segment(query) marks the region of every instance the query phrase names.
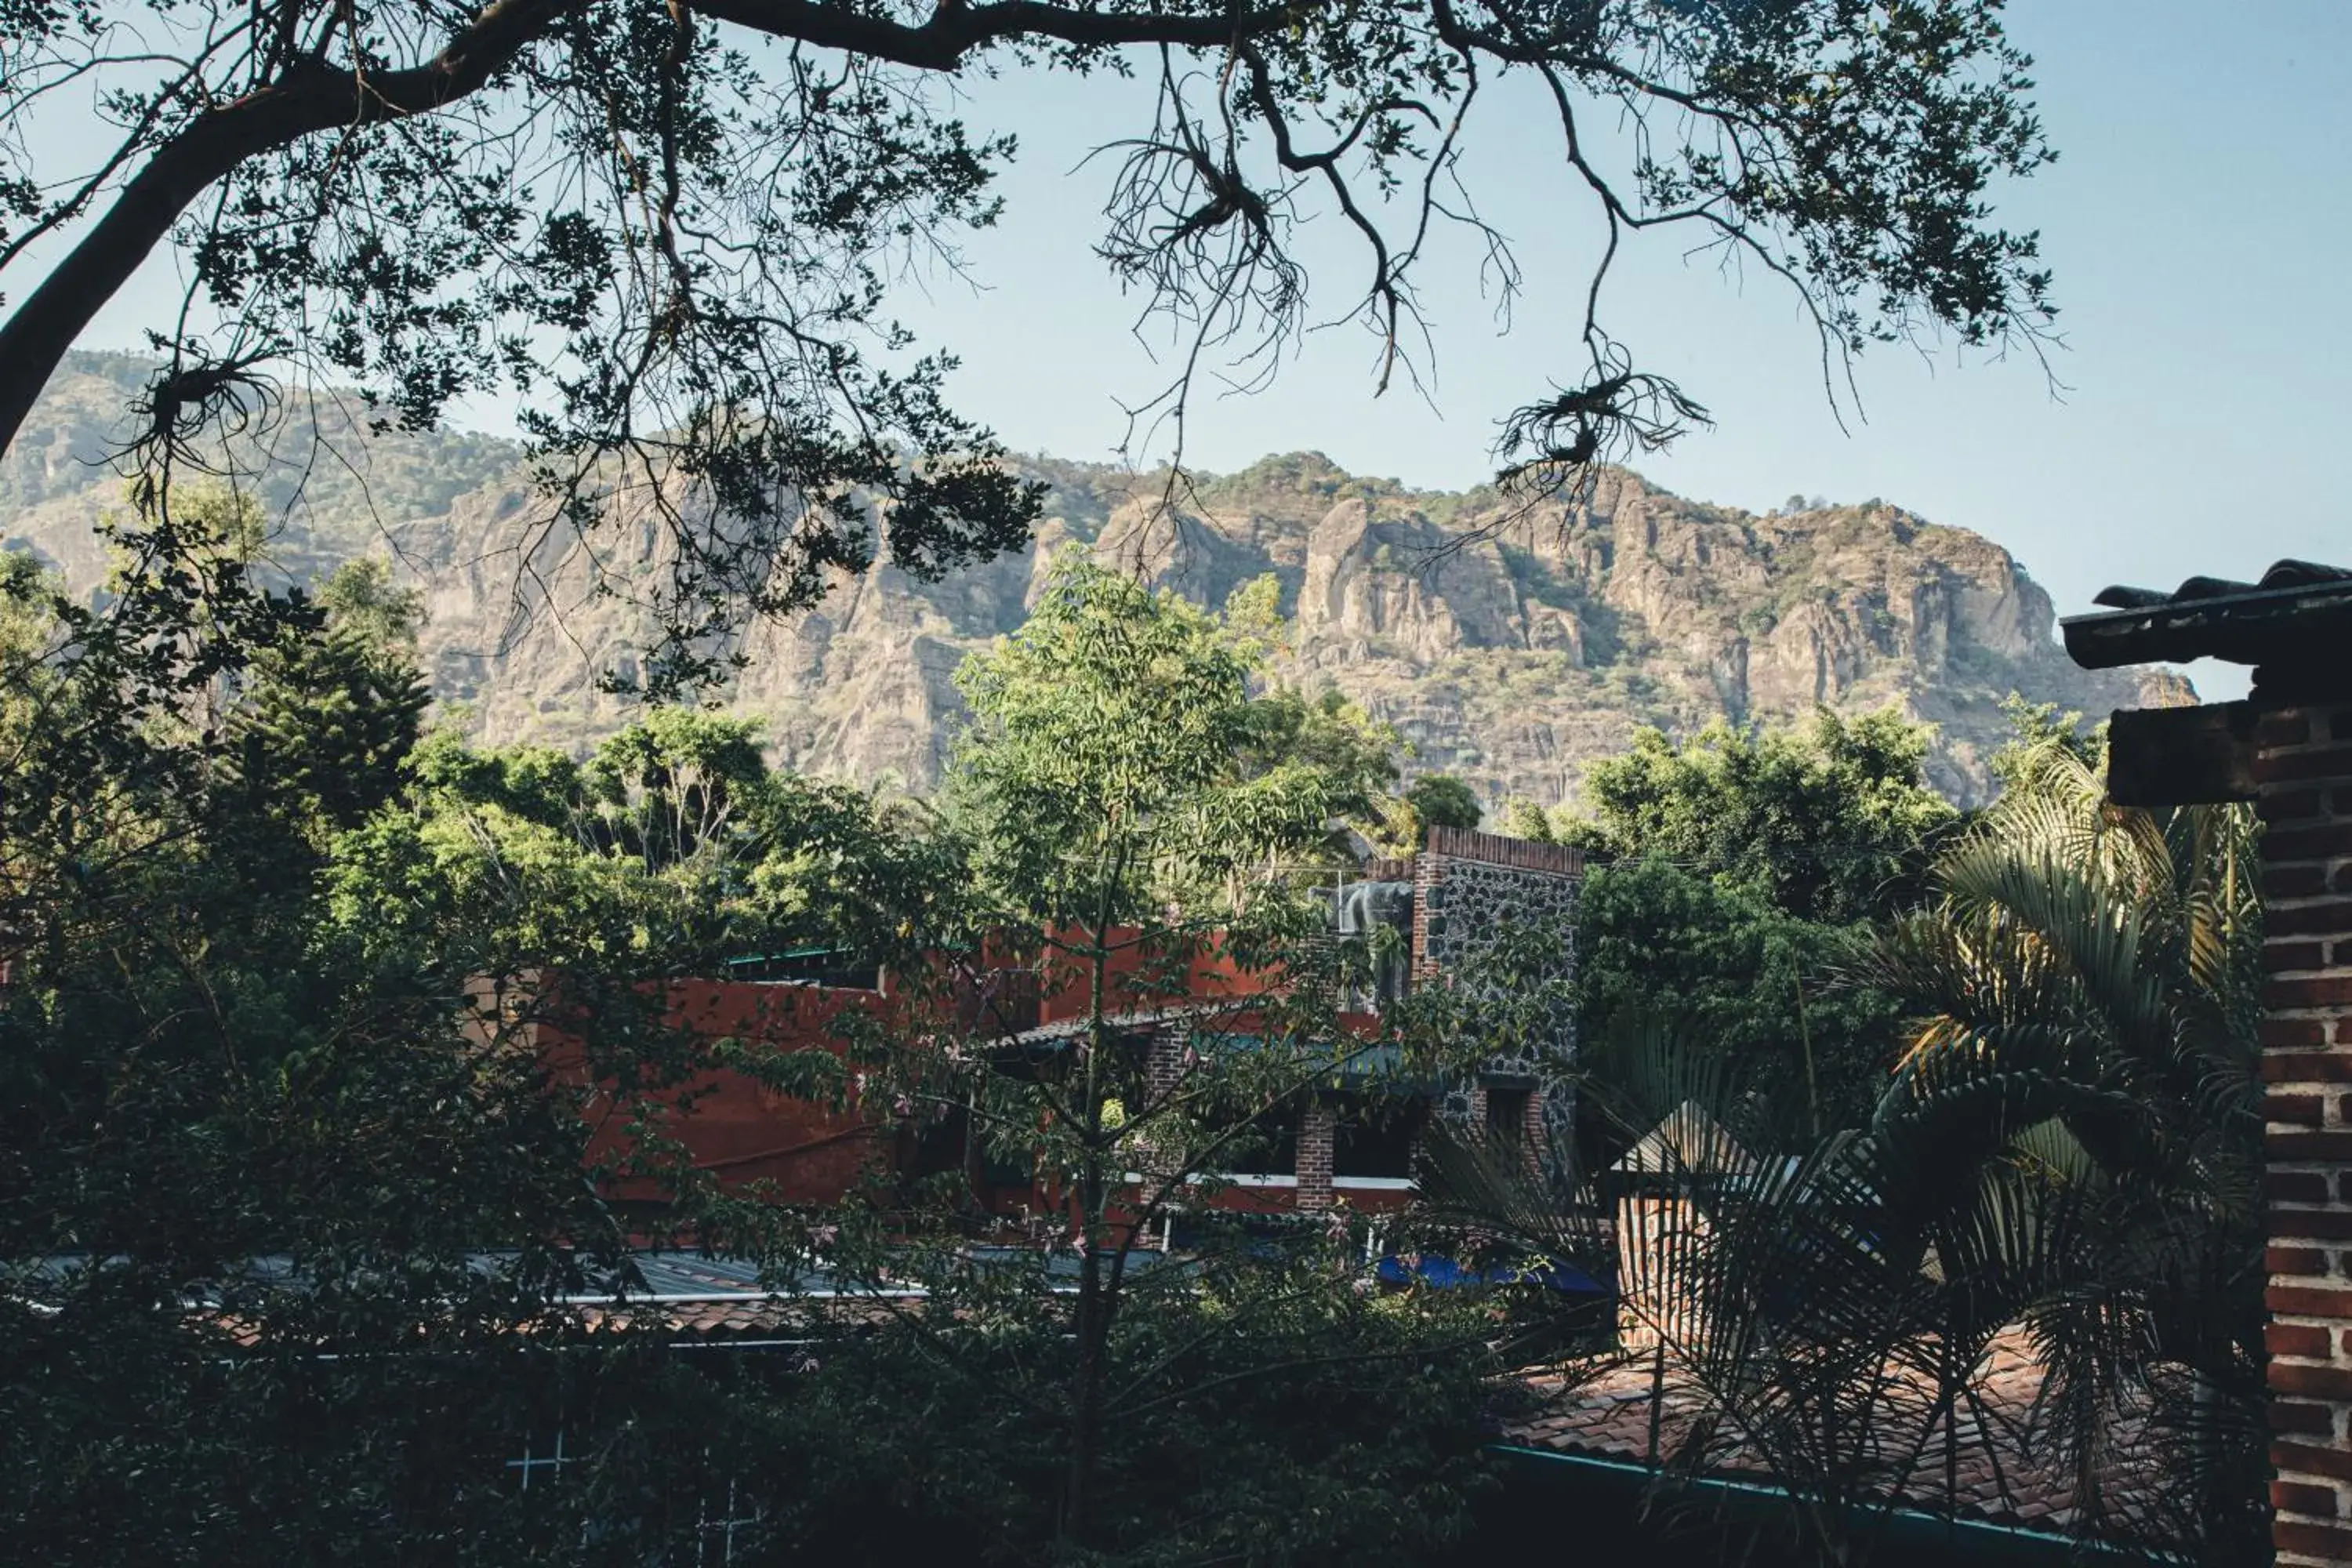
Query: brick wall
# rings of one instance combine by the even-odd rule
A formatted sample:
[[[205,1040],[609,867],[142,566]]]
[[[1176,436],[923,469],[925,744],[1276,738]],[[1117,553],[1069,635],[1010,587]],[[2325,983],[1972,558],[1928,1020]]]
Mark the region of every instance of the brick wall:
[[[1330,1206],[1333,1199],[1333,1175],[1337,1119],[1336,1107],[1319,1097],[1311,1100],[1303,1110],[1296,1144],[1296,1206],[1301,1210],[1319,1210]]]
[[[2352,1563],[2352,702],[2340,700],[2268,712],[2257,725],[2254,764],[2263,817],[2266,922],[2264,1049],[2269,1363],[2275,1548],[2280,1563]]]

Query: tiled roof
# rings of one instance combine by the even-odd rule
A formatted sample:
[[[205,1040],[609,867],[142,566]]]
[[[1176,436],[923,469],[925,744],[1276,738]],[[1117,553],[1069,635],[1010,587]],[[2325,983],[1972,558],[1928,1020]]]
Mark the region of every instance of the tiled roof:
[[[654,1332],[713,1342],[835,1333],[888,1323],[908,1302],[886,1302],[872,1297],[845,1296],[836,1298],[716,1298],[699,1300],[634,1301],[574,1307],[580,1327],[589,1333]]]
[[[2203,576],[2190,577],[2171,592],[2124,586],[2110,587],[2095,597],[2105,612],[2068,617],[2061,623],[2067,651],[2078,665],[2096,668],[2157,661],[2184,661],[2209,657],[2250,665],[2287,664],[2339,658],[2352,643],[2352,569],[2282,559],[2253,583]]]
[[[635,1277],[625,1284],[618,1279],[553,1303],[542,1313],[514,1321],[511,1331],[531,1334],[658,1332],[709,1342],[839,1332],[888,1323],[926,1296],[921,1289],[874,1289],[836,1279],[819,1269],[803,1271],[779,1289],[771,1289],[758,1264],[740,1258],[691,1252],[642,1250],[630,1257]],[[211,1324],[235,1343],[252,1347],[264,1338],[258,1295],[242,1290],[190,1302],[191,1321]],[[971,1247],[966,1255],[976,1264],[1040,1268],[1056,1294],[1072,1289],[1081,1264],[1073,1254],[995,1244]],[[299,1272],[284,1258],[249,1258],[239,1273],[240,1283],[284,1289],[300,1284]],[[88,1259],[61,1258],[44,1261],[27,1276],[37,1285],[60,1282]],[[61,1310],[48,1289],[21,1295],[36,1311]],[[1165,1265],[1160,1253],[1139,1250],[1129,1264],[1132,1273]],[[510,1261],[507,1255],[485,1253],[470,1259],[476,1268],[491,1273]]]
[[[2287,559],[2275,563],[2256,584],[2200,575],[2189,577],[2171,593],[2123,585],[2110,586],[2095,596],[2094,603],[2119,610],[2141,610],[2279,591],[2307,588],[2352,581],[2352,570]]]
[[[2078,1524],[2077,1486],[2072,1463],[2026,1438],[2045,1376],[2021,1334],[2011,1333],[1996,1340],[1974,1384],[1982,1415],[1963,1410],[1957,1420],[1957,1469],[1948,1499],[1945,1423],[1922,1435],[1933,1394],[1927,1378],[1891,1368],[1888,1411],[1872,1442],[1873,1457],[1890,1473],[1876,1495],[1916,1510],[1984,1523],[2066,1534]],[[1533,1410],[1505,1426],[1503,1439],[1514,1445],[1563,1454],[1668,1467],[1682,1474],[1773,1482],[1769,1466],[1728,1424],[1709,1421],[1711,1404],[1669,1363],[1656,1405],[1653,1449],[1654,1363],[1643,1356],[1528,1376],[1523,1385],[1538,1398]],[[2128,1416],[2111,1425],[2100,1474],[2107,1513],[2132,1512],[2155,1496],[2158,1479],[2147,1472],[2141,1422]]]
[[[1162,1029],[1202,1019],[1240,1013],[1264,1005],[1264,998],[1244,995],[1188,1000],[1160,1006],[1107,1016],[1102,1021],[1107,1031],[1115,1034],[1140,1033]],[[1059,1045],[1079,1038],[1094,1027],[1092,1016],[1081,1015],[1036,1026],[1010,1037],[1012,1043],[1022,1045]]]

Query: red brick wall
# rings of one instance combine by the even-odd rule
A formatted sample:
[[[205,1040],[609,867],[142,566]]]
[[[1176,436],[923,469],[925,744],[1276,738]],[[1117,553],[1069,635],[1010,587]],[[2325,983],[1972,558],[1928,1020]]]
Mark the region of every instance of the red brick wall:
[[[2263,814],[2266,921],[2264,1050],[2269,1362],[2275,1549],[2282,1563],[2352,1563],[2352,703],[2338,702],[2270,712],[2258,724],[2254,766]]]
[[[1296,1146],[1296,1206],[1301,1210],[1318,1210],[1329,1207],[1332,1202],[1337,1114],[1333,1105],[1319,1097],[1309,1101],[1303,1110]]]

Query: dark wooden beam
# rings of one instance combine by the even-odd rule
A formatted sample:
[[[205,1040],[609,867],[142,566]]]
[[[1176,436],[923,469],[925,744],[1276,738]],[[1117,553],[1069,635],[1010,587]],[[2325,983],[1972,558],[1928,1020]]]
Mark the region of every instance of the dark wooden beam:
[[[2108,797],[2116,805],[2147,807],[2253,800],[2256,791],[2252,771],[2254,711],[2252,702],[2238,702],[2114,711],[2109,725]]]

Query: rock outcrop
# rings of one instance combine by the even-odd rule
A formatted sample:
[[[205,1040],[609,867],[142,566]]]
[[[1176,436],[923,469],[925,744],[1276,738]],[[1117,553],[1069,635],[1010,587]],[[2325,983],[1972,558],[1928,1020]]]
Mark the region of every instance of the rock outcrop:
[[[1892,705],[1938,726],[1934,782],[1963,803],[1987,792],[1986,755],[2006,732],[1999,705],[2012,692],[2092,713],[2182,695],[2177,679],[2076,670],[2053,641],[2053,605],[2013,558],[1990,541],[1877,501],[1760,515],[1684,500],[1622,471],[1606,475],[1587,504],[1522,507],[1490,490],[1440,495],[1349,475],[1311,453],[1199,481],[1166,505],[1165,478],[1039,458],[1025,465],[1050,485],[1046,519],[1031,548],[927,585],[884,568],[836,583],[824,604],[786,624],[754,627],[730,703],[763,719],[782,763],[808,771],[925,787],[936,779],[961,711],[951,674],[964,654],[1020,625],[1057,550],[1085,548],[1213,605],[1263,573],[1275,575],[1293,629],[1281,679],[1347,690],[1412,742],[1412,767],[1460,773],[1491,798],[1517,794],[1549,805],[1572,795],[1585,763],[1622,749],[1637,724],[1685,732],[1718,717],[1747,723]],[[647,625],[627,596],[595,596],[579,563],[548,545],[527,574],[514,551],[535,504],[513,447],[488,437],[446,435],[366,437],[330,417],[280,431],[279,460],[257,468],[257,487],[278,521],[272,558],[297,578],[367,550],[388,554],[427,595],[426,658],[439,699],[486,739],[584,745],[625,720],[625,703],[597,688],[600,670],[628,670]],[[77,355],[0,469],[0,530],[87,582],[103,567],[91,527],[116,483],[95,465],[132,362]],[[600,541],[625,574],[648,565],[655,536],[624,529]]]

